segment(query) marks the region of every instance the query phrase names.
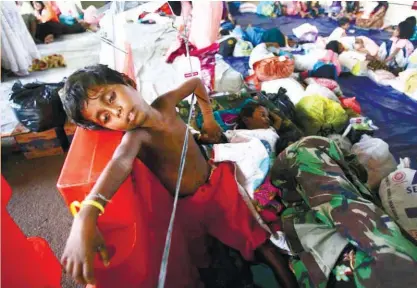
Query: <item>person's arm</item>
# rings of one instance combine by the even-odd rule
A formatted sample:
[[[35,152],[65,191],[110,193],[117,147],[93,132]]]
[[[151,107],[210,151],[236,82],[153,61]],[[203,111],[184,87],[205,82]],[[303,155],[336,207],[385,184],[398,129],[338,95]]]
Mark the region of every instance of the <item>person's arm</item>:
[[[61,260],[62,265],[67,274],[71,275],[75,280],[81,284],[94,284],[93,266],[95,254],[99,252],[105,266],[109,266],[109,257],[105,245],[104,240],[97,227],[97,221],[100,210],[92,206],[83,206],[74,219],[70,233]],[[105,206],[107,203],[98,196],[100,195],[109,200],[110,200],[127,177],[131,173],[134,160],[139,152],[141,144],[141,136],[143,132],[138,130],[128,132],[124,135],[120,144],[115,151],[112,158],[103,171],[97,181],[90,193],[86,198],[92,200],[96,201]]]
[[[401,49],[402,48],[396,48],[385,60],[386,64],[387,63],[393,60],[397,54]]]
[[[188,80],[175,90],[169,92],[163,96],[160,96],[166,98],[163,100],[171,104],[169,105],[175,106],[179,103],[184,99],[193,93],[195,93],[196,98],[201,111],[204,123],[202,129],[203,134],[207,134],[208,138],[210,138],[216,143],[220,143],[222,130],[215,120],[213,113],[209,96],[205,87],[200,78],[193,78]]]

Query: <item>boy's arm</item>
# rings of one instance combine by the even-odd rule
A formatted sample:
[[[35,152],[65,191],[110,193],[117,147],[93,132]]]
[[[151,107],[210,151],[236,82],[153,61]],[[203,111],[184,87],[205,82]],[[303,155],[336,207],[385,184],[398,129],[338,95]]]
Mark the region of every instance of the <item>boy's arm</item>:
[[[197,99],[197,102],[200,108],[204,122],[202,132],[206,134],[215,141],[220,141],[222,130],[215,120],[209,97],[205,87],[200,78],[193,78],[188,80],[175,90],[172,91],[163,96],[170,105],[175,106],[188,96],[194,92]]]
[[[105,206],[106,202],[97,197],[99,194],[103,196],[107,199],[111,199],[114,195],[120,186],[132,171],[133,163],[139,152],[141,146],[141,142],[143,131],[139,130],[135,130],[131,131],[128,131],[123,137],[121,142],[115,151],[111,159],[99,177],[96,183],[87,198],[98,201]],[[97,211],[97,217],[99,211]]]
[[[95,255],[98,251],[105,265],[109,265],[109,256],[102,236],[97,227],[97,219],[100,211],[96,207],[90,206],[84,206],[75,217],[72,226],[61,260],[64,270],[74,278],[79,284],[94,284],[93,265]],[[101,174],[89,195],[85,198],[96,201],[105,206],[106,202],[97,196],[102,195],[107,199],[111,199],[117,190],[130,173],[133,166],[133,162],[140,150],[142,135],[143,131],[137,130],[127,132],[124,136],[120,144],[115,151],[111,160]]]

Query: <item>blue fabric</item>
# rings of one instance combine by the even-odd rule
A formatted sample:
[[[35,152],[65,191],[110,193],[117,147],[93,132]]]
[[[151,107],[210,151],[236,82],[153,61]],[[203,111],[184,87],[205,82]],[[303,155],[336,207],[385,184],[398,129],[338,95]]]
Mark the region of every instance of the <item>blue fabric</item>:
[[[401,158],[408,157],[412,160],[412,167],[417,170],[417,102],[404,94],[388,86],[382,86],[377,84],[367,77],[361,77],[342,74],[337,80],[345,97],[356,97],[361,106],[363,115],[371,119],[380,129],[375,133],[375,137],[379,137],[385,141],[390,145],[390,149],[397,161]],[[225,61],[235,69],[244,75],[244,77],[248,76],[248,65],[249,57],[226,57]]]
[[[234,28],[234,24],[230,23],[232,22],[227,21],[225,22],[223,22],[220,26],[222,30],[233,30]]]
[[[414,33],[412,37],[411,36],[410,41],[416,41],[417,39],[417,27],[414,28]],[[413,44],[415,45],[414,42]]]
[[[76,19],[72,16],[61,15],[63,14],[59,15],[59,21],[63,24],[70,26],[74,25],[76,21]]]
[[[327,78],[329,79],[336,80],[337,82],[338,77],[336,69],[336,67],[332,64],[327,63],[322,61],[318,61],[315,65],[314,63],[313,69],[310,71],[308,71],[309,77]],[[323,67],[331,67],[332,72],[331,75],[329,75],[325,77],[322,76],[324,75],[317,75],[316,73],[320,68],[324,68]],[[327,68],[329,69],[331,68]]]
[[[338,82],[345,97],[350,97],[355,96],[361,106],[363,115],[369,117],[380,129],[374,134],[388,143],[391,151],[397,160],[400,158],[410,157],[413,168],[417,168],[417,123],[416,119],[417,111],[417,102],[404,94],[399,92],[388,86],[380,86],[367,77],[348,76],[344,75],[338,78]]]
[[[252,43],[254,47],[261,43],[262,43],[262,38],[263,34],[266,30],[262,28],[256,27],[247,27],[246,31],[245,31],[243,40],[248,41]]]
[[[250,68],[249,65],[249,57],[224,57],[223,60],[230,65],[233,69],[242,74],[245,79],[248,75],[249,77],[249,72],[248,72]]]
[[[298,16],[288,17],[290,16],[283,16],[276,18],[269,18],[254,14],[240,14],[235,16],[236,23],[244,27],[250,24],[254,26],[266,29],[274,28],[278,27],[282,33],[290,38],[294,38],[292,30],[293,29],[307,22],[317,27],[320,36],[325,37],[329,36],[338,25],[337,21],[327,17],[312,19],[303,19]],[[379,45],[385,41],[390,39],[392,33],[373,29],[360,29],[357,27],[351,27],[356,31],[352,34],[347,30],[347,36],[366,36],[372,39]]]
[[[239,105],[238,107],[229,109],[223,110],[214,111],[213,114],[216,121],[224,131],[226,131],[230,130],[235,127],[227,125],[223,120],[221,116],[224,114],[232,114],[237,116],[239,115],[242,108],[247,104],[251,102],[255,102],[255,101],[249,98],[248,98]],[[204,121],[203,120],[201,113],[199,113],[196,118],[197,127],[201,130]]]

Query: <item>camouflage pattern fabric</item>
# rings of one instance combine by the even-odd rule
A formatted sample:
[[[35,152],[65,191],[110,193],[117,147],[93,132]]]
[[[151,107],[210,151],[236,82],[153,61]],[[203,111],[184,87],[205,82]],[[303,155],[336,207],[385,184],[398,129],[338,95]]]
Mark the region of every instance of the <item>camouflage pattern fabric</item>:
[[[291,248],[298,247],[297,256],[291,262],[291,266],[301,287],[415,287],[417,282],[417,247],[403,236],[400,229],[381,208],[374,204],[372,194],[361,182],[345,161],[343,153],[333,141],[327,138],[312,136],[303,139],[290,146],[279,155],[271,171],[271,178],[274,185],[280,187],[283,191],[283,202],[289,207],[284,212],[282,217],[284,224],[289,222],[293,225],[284,225],[284,231],[287,235]],[[300,224],[320,224],[323,232],[334,230],[339,238],[346,240],[347,246],[351,247],[355,250],[353,254],[349,251],[343,250],[333,256],[334,264],[330,273],[324,273],[319,264],[325,251],[320,255],[306,252],[305,236],[299,237],[293,228]],[[327,244],[325,236],[321,244],[329,250],[336,244],[332,237]],[[346,252],[350,252],[349,265],[339,258]]]

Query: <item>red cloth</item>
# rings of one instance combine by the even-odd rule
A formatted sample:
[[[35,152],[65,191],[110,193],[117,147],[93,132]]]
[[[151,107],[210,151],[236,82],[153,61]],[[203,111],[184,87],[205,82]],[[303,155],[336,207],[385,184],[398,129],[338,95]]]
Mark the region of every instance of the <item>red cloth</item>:
[[[178,211],[183,225],[183,229],[187,229],[190,238],[199,238],[206,232],[219,240],[223,243],[239,251],[245,259],[252,260],[254,251],[266,241],[271,236],[258,223],[247,206],[239,192],[235,177],[235,171],[234,164],[225,162],[220,164],[213,172],[208,182],[204,185],[192,196],[179,201]]]

